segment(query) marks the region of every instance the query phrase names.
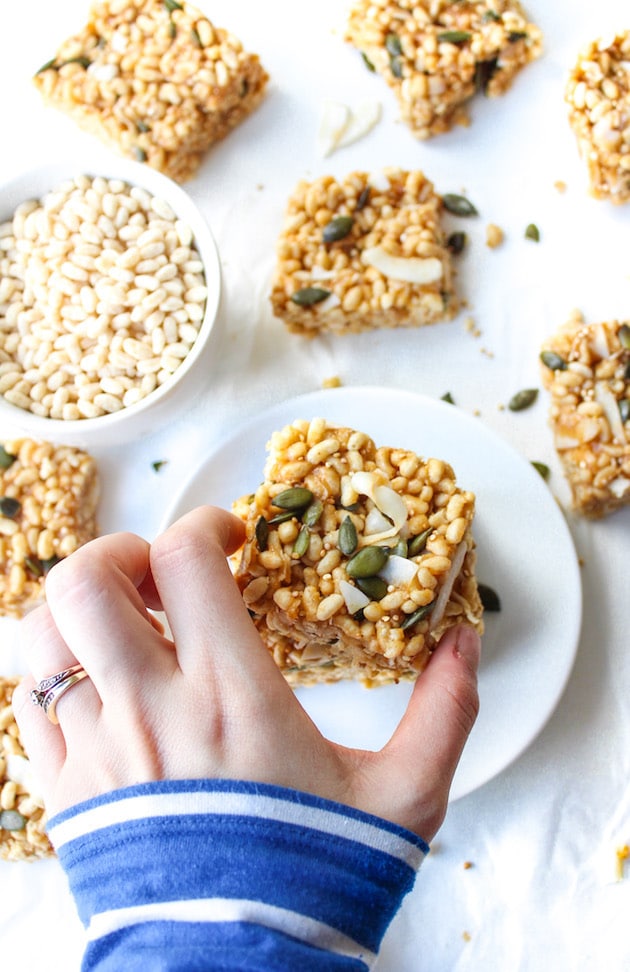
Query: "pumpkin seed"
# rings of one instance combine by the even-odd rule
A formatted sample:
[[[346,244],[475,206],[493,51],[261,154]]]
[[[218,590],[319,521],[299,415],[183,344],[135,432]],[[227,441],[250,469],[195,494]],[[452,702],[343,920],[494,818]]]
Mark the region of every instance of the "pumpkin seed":
[[[324,243],[332,243],[345,238],[351,231],[355,220],[351,216],[343,215],[333,218],[323,229],[322,235]]]
[[[8,469],[16,460],[16,456],[7,452],[2,444],[0,447],[0,469]]]
[[[268,520],[267,522],[270,526],[279,524],[293,519],[295,515],[294,511],[286,511],[276,515]]]
[[[300,306],[310,306],[325,300],[332,292],[323,288],[309,286],[300,289],[291,295],[291,300]]]
[[[377,574],[384,566],[388,558],[388,551],[381,547],[375,546],[366,546],[356,553],[348,562],[346,566],[346,571],[349,576],[355,578],[362,578],[371,577]]]
[[[482,23],[495,22],[499,22],[501,19],[500,15],[494,10],[487,10],[483,15],[481,21]]]
[[[355,209],[355,211],[359,211],[363,210],[368,203],[370,198],[371,190],[371,186],[367,185],[361,192],[358,197]]]
[[[255,527],[255,534],[257,543],[260,551],[262,552],[266,550],[268,545],[269,531],[269,526],[265,518],[262,515],[258,520]]]
[[[434,602],[420,607],[410,615],[408,615],[400,626],[402,630],[406,630],[412,627],[417,623],[425,618],[432,610],[434,606]]]
[[[386,51],[391,55],[389,56],[393,58],[401,56],[403,53],[401,42],[398,35],[390,32],[386,35],[385,42]]]
[[[36,76],[50,69],[56,69],[57,65],[56,64],[56,60],[57,59],[53,58],[46,62],[35,72]]]
[[[373,577],[357,578],[355,580],[356,586],[368,597],[374,601],[379,601],[387,594],[388,586],[386,582],[381,578],[377,576],[371,576]]]
[[[351,556],[356,550],[358,543],[358,538],[356,528],[350,516],[347,516],[340,525],[338,537],[339,548],[345,556]]]
[[[508,40],[513,43],[523,39],[527,39],[527,33],[522,31],[511,31],[508,35]]]
[[[476,216],[478,212],[475,206],[464,196],[452,193],[445,193],[442,198],[445,209],[450,212],[456,215],[465,217]]]
[[[619,339],[623,348],[630,351],[630,325],[625,323],[620,326],[619,332]]]
[[[443,42],[457,44],[465,43],[466,41],[470,40],[472,36],[470,32],[462,30],[448,30],[438,33],[437,38],[438,42]]]
[[[365,65],[371,73],[376,71],[375,66],[365,53],[366,52],[360,52]]]
[[[390,69],[393,76],[399,79],[403,77],[403,72],[402,59],[399,57],[390,58]]]
[[[392,548],[391,553],[392,555],[397,556],[404,558],[408,558],[408,545],[407,541],[401,538],[397,541],[396,545]]]
[[[45,560],[40,561],[42,569],[43,574],[45,575],[51,570],[53,566],[60,562],[61,558],[55,555],[54,556]]]
[[[446,402],[450,404],[455,404],[454,398],[450,392],[446,392],[442,397],[441,395],[441,400]]]
[[[313,494],[309,489],[302,487],[293,487],[279,493],[272,501],[273,505],[282,509],[296,511],[301,510],[310,505],[314,498]]]
[[[176,10],[182,10],[183,6],[176,0],[163,0],[164,6],[169,13],[171,13]]]
[[[315,526],[321,517],[323,510],[323,503],[318,499],[314,499],[312,503],[306,509],[302,518],[304,524],[309,527]]]
[[[3,497],[0,498],[0,513],[7,518],[15,518],[21,510],[21,505],[19,501],[12,497]]]
[[[293,549],[293,554],[300,559],[308,550],[310,542],[310,534],[309,529],[306,525],[302,525],[294,544]]]
[[[9,831],[17,831],[22,830],[26,827],[27,819],[23,814],[15,810],[3,810],[0,814],[0,828]]]
[[[162,467],[168,463],[168,460],[158,460],[151,463],[152,468],[155,472],[159,472]]]
[[[512,411],[520,411],[526,409],[534,404],[538,396],[538,388],[527,388],[529,389],[524,389],[514,394],[508,403],[508,408]]]
[[[458,231],[450,234],[447,240],[447,248],[454,256],[461,254],[466,246],[467,238],[465,233]]]
[[[137,161],[142,162],[147,162],[147,154],[145,150],[139,146],[134,147],[134,155]]]
[[[139,133],[147,133],[151,131],[150,126],[145,122],[141,120],[137,120],[135,124],[136,128]]]
[[[425,530],[411,539],[408,545],[408,556],[413,557],[418,555],[424,550],[428,539],[434,528],[430,527]]]
[[[552,351],[543,351],[540,355],[541,361],[551,370],[566,370],[568,366],[566,361],[558,354]]]
[[[629,420],[630,416],[630,399],[626,398],[619,401],[619,409],[621,417],[622,422],[625,423]]]
[[[203,50],[203,45],[202,41],[197,29],[194,26],[191,30],[191,38],[194,45]]]
[[[475,90],[480,91],[487,95],[488,86],[498,67],[498,58],[491,59],[480,61],[475,63],[475,77],[474,75]]]
[[[494,589],[485,584],[479,583],[478,586],[478,591],[484,610],[490,612],[500,612],[501,610],[500,598]]]
[[[536,242],[540,242],[540,232],[538,228],[535,223],[531,223],[526,227],[524,235],[526,239]]]
[[[36,577],[40,577],[43,576],[43,570],[41,562],[37,558],[26,556],[24,561],[25,565],[31,574]]]
[[[532,465],[538,472],[544,480],[548,480],[550,476],[550,470],[549,466],[539,461],[532,461]]]

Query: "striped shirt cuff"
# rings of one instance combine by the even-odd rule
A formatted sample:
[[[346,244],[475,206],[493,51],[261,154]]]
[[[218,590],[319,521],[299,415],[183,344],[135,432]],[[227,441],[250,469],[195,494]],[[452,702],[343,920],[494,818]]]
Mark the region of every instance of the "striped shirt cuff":
[[[159,781],[123,789],[85,802],[51,819],[48,831],[69,880],[87,935],[86,968],[134,969],[132,955],[147,957],[152,949],[160,949],[161,968],[236,968],[365,969],[371,967],[387,927],[412,883],[428,847],[419,837],[393,823],[313,795],[271,785],[228,780]],[[260,957],[262,965],[226,964],[243,950]],[[196,949],[206,964],[194,965]],[[165,961],[169,948],[173,953],[172,965]]]

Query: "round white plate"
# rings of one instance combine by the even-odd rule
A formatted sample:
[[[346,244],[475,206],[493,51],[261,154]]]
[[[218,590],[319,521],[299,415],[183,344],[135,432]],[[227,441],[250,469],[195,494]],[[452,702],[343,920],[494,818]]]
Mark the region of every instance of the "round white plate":
[[[297,419],[322,418],[366,432],[380,445],[407,447],[425,457],[439,457],[453,465],[459,485],[475,492],[477,499],[474,533],[478,552],[477,580],[493,587],[500,596],[502,611],[487,614],[479,682],[480,713],[456,773],[451,792],[452,801],[468,794],[507,767],[536,737],[556,707],[568,679],[576,653],[581,621],[582,593],[577,557],[564,517],[546,484],[530,463],[480,422],[452,405],[408,392],[376,387],[348,388],[318,391],[282,403],[251,420],[207,456],[182,489],[165,518],[165,526],[196,506],[208,503],[229,509],[234,500],[260,484],[270,433]],[[296,695],[327,738],[352,746],[377,750],[387,741],[403,712],[412,689],[409,684],[367,689],[352,681],[300,689]]]

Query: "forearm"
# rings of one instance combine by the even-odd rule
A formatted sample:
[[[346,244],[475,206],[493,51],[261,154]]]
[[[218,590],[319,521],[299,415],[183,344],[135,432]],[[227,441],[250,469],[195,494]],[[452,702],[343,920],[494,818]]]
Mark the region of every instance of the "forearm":
[[[389,822],[301,792],[255,783],[202,780],[146,784],[113,793],[76,807],[50,820],[50,833],[68,877],[88,938],[85,969],[212,969],[265,970],[299,968],[307,972],[370,968],[390,921],[413,884],[416,872],[428,848],[419,837]]]

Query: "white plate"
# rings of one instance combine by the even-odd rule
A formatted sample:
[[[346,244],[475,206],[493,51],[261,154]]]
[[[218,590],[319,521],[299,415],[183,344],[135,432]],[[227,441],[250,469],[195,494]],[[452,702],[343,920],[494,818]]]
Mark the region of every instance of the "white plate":
[[[478,579],[494,588],[501,598],[501,613],[487,613],[479,683],[481,711],[458,768],[451,792],[452,801],[468,794],[507,767],[536,737],[557,705],[572,669],[579,636],[582,598],[578,561],[564,517],[544,481],[530,463],[480,422],[452,405],[406,392],[382,388],[347,388],[315,392],[281,403],[247,423],[207,456],[178,495],[165,520],[165,526],[198,505],[209,503],[229,509],[234,499],[256,488],[261,480],[269,434],[296,419],[320,417],[367,432],[378,445],[407,447],[426,457],[435,456],[452,463],[459,485],[477,493],[474,532],[478,550]],[[377,750],[386,742],[401,717],[412,689],[408,684],[368,690],[353,682],[299,689],[299,699],[326,737],[343,744]]]

